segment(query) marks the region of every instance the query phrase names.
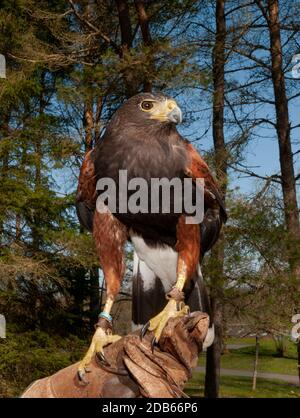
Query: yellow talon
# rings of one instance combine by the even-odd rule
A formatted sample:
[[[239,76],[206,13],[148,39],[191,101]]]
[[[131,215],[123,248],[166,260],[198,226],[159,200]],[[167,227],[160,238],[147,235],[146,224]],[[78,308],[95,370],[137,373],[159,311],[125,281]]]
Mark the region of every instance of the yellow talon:
[[[157,341],[159,341],[163,330],[167,323],[170,318],[174,318],[181,317],[189,313],[189,307],[182,302],[178,302],[174,299],[170,299],[165,307],[160,313],[150,320],[149,328],[148,329],[154,333],[155,339]]]
[[[105,359],[103,348],[108,345],[117,341],[122,337],[118,335],[108,334],[100,327],[98,327],[92,339],[92,341],[88,350],[81,362],[79,363],[78,370],[78,375],[81,380],[86,383],[84,376],[87,371],[87,367],[91,362],[94,355],[97,354],[103,361],[107,363]]]

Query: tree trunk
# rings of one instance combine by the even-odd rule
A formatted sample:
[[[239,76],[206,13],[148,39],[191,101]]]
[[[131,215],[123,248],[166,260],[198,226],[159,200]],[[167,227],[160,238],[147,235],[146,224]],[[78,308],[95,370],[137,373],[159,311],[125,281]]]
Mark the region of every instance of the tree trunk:
[[[126,0],[116,0],[116,3],[118,12],[121,34],[121,40],[122,48],[123,52],[127,52],[131,48],[132,42],[132,32],[130,14],[128,5]]]
[[[98,315],[100,311],[100,304],[99,283],[99,271],[98,267],[93,267],[95,268],[90,269],[90,287],[89,291],[90,295],[90,306],[89,304],[90,312],[90,323],[91,329],[94,329],[94,325],[96,324],[98,319]]]
[[[272,65],[272,77],[275,101],[276,119],[276,126],[279,148],[280,162],[282,182],[282,189],[284,204],[285,221],[287,230],[289,234],[289,261],[291,273],[295,277],[296,285],[295,294],[300,291],[300,271],[299,248],[300,232],[299,213],[297,201],[295,175],[290,133],[290,126],[288,105],[282,59],[282,50],[279,15],[279,4],[278,0],[268,0],[268,14],[265,15],[267,20],[270,36],[270,46]],[[299,313],[299,305],[295,307]],[[298,353],[300,348],[298,342]]]
[[[96,104],[95,120],[94,127],[95,136],[94,141],[95,146],[100,139],[101,133],[101,119],[103,104],[103,98],[99,96],[97,99]]]
[[[268,0],[269,17],[268,23],[270,34],[270,45],[272,64],[272,77],[275,101],[276,117],[276,126],[278,139],[282,182],[282,187],[286,226],[292,241],[291,249],[292,249],[296,241],[300,240],[300,232],[299,213],[296,194],[296,185],[290,134],[290,128],[288,104],[282,60],[282,50],[280,30],[279,11],[278,0]],[[300,278],[300,269],[299,254],[290,251],[290,263],[291,269],[297,276],[298,286]]]
[[[83,125],[85,129],[85,150],[86,152],[93,148],[93,129],[94,125],[93,110],[93,98],[91,97],[86,100],[84,107],[84,112]]]
[[[224,135],[224,107],[225,85],[225,45],[226,31],[225,8],[225,0],[216,0],[216,28],[215,45],[213,51],[213,81],[214,85],[213,104],[213,136],[215,155],[215,163],[217,178],[219,182],[224,200],[226,196],[227,174],[227,156]],[[211,301],[212,313],[215,329],[215,339],[213,345],[207,349],[207,354],[205,388],[205,396],[211,398],[215,398],[219,396],[220,375],[220,369],[222,349],[222,295],[223,279],[224,257],[224,234],[221,234],[217,243],[212,251],[212,255],[214,262],[213,274],[211,276]]]
[[[132,33],[132,28],[129,9],[128,4],[126,0],[116,0],[116,4],[119,18],[120,29],[121,33],[121,51],[120,58],[121,60],[129,54],[132,46],[132,42],[133,38]],[[132,96],[137,93],[136,82],[134,72],[130,69],[125,68],[123,71],[123,77],[125,88],[125,93],[128,98]]]
[[[0,177],[3,183],[4,179],[5,180],[8,174],[9,162],[9,150],[7,146],[6,147],[2,146],[1,159],[1,164],[2,162],[1,169]],[[2,120],[0,124],[0,139],[1,139],[7,135],[9,135],[10,110],[8,110],[7,114],[1,114]],[[4,232],[4,227],[2,219],[0,222],[0,237],[1,239]]]
[[[215,337],[214,342],[212,346],[208,347],[206,355],[206,364],[205,387],[205,391],[204,395],[208,398],[215,398],[219,397],[220,375],[221,362],[222,346],[222,306],[220,306],[220,299],[216,296],[211,296],[211,308],[215,330]]]
[[[299,384],[300,382],[300,341],[298,341],[297,346],[298,362],[298,370]]]
[[[97,104],[97,114],[94,118],[93,103],[94,99],[92,93],[86,99],[84,105],[83,125],[85,129],[85,138],[84,140],[85,152],[87,152],[93,148],[95,133],[96,125],[94,121],[98,116],[98,124],[100,121],[100,111],[98,108],[99,98]],[[89,312],[90,326],[93,330],[98,317],[100,304],[99,283],[99,272],[98,267],[94,267],[89,270],[89,291],[88,289],[89,297]],[[85,272],[83,278],[83,282],[85,279]]]
[[[275,344],[276,350],[276,356],[282,358],[284,357],[285,347],[285,340],[283,336],[281,335],[273,335],[273,339]]]
[[[224,136],[224,112],[225,90],[225,50],[226,30],[225,7],[225,0],[217,0],[216,5],[216,30],[215,43],[213,51],[213,82],[214,86],[213,101],[213,138],[215,154],[215,162],[217,178],[221,188],[223,199],[226,195],[227,183],[227,154]]]
[[[253,380],[252,389],[253,391],[256,390],[257,376],[258,368],[259,350],[259,338],[257,334],[256,337],[255,354],[254,368],[253,371]]]
[[[152,41],[149,26],[149,22],[147,14],[145,9],[145,5],[143,0],[135,0],[135,5],[137,12],[138,17],[139,25],[140,26],[144,45],[148,47],[152,45]],[[143,89],[146,92],[151,92],[152,90],[152,84],[149,78],[149,74],[146,74],[145,77]],[[149,61],[150,61],[149,65],[151,68],[154,64],[154,60],[150,58]]]
[[[42,132],[44,123],[43,120],[43,116],[45,112],[46,103],[45,96],[45,89],[46,91],[45,80],[46,74],[43,70],[40,76],[40,84],[41,90],[39,100],[39,116],[41,120],[40,123],[40,131],[34,139],[34,170],[35,168],[34,177],[34,191],[38,193],[41,189],[42,185],[42,167],[43,151],[42,142],[43,140],[41,132]],[[42,239],[40,231],[41,223],[41,215],[39,209],[35,209],[33,213],[33,223],[31,228],[32,232],[32,246],[35,251],[37,251],[41,248]]]

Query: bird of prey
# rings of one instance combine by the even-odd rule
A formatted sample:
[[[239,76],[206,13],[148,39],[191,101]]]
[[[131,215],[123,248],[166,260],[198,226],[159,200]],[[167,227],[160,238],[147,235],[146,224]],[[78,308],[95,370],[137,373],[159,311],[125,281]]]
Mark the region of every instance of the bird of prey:
[[[85,382],[85,373],[94,353],[105,363],[103,347],[120,339],[112,331],[111,308],[119,291],[125,269],[124,247],[128,239],[133,244],[134,252],[133,289],[133,322],[137,325],[145,325],[142,329],[142,337],[148,329],[154,333],[154,344],[159,340],[161,333],[169,318],[185,315],[188,311],[201,310],[209,313],[209,301],[202,278],[200,265],[204,255],[216,242],[223,224],[227,218],[225,207],[217,184],[207,165],[192,144],[178,133],[176,125],[182,121],[182,113],[175,100],[161,93],[141,93],[132,97],[122,104],[110,120],[103,135],[94,148],[86,153],[80,172],[76,201],[77,214],[81,224],[93,234],[97,252],[106,283],[106,301],[88,352],[80,363],[78,373],[80,379]],[[169,213],[165,213],[160,209],[154,213],[142,211],[135,213],[116,210],[113,214],[106,205],[105,210],[97,210],[97,198],[100,194],[96,189],[97,182],[104,178],[113,179],[119,188],[119,172],[126,169],[128,179],[141,178],[150,183],[152,179],[190,179],[195,190],[198,178],[204,181],[204,217],[201,224],[186,222],[187,215],[183,209],[179,213],[173,209]],[[173,194],[173,202],[184,197]],[[211,343],[213,338],[211,334],[207,338]]]

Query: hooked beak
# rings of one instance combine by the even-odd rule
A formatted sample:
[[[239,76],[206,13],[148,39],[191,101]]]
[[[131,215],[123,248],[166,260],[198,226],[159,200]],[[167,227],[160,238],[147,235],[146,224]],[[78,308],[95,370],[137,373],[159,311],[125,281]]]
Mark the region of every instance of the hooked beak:
[[[157,120],[161,122],[171,122],[177,124],[182,122],[182,114],[181,110],[174,99],[169,98],[157,104],[156,108],[151,113],[151,114],[150,118],[153,119]]]
[[[182,113],[180,108],[176,105],[171,111],[172,112],[169,112],[167,116],[170,122],[177,124],[182,122]]]

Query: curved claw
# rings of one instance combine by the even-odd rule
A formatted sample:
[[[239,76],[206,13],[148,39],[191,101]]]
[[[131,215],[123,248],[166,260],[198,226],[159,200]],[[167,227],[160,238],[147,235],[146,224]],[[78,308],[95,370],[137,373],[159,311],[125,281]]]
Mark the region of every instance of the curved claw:
[[[87,385],[89,384],[89,381],[85,379],[86,372],[90,372],[86,370],[81,370],[81,369],[77,371],[77,375],[79,380],[82,384]]]
[[[168,302],[164,309],[153,318],[150,321],[150,326],[148,327],[150,331],[152,331],[155,337],[155,341],[152,341],[152,352],[155,342],[159,341],[164,328],[168,322],[172,318],[177,318],[182,317],[188,313],[189,308],[182,302],[178,303],[175,299],[171,298]]]
[[[147,332],[150,325],[150,321],[148,321],[141,329],[140,335],[140,339],[142,340]]]
[[[154,349],[156,342],[157,342],[156,337],[153,337],[151,341],[151,349],[152,355],[154,353]]]
[[[104,353],[100,351],[98,351],[97,353],[96,351],[96,355],[100,362],[104,365],[108,367],[112,366],[111,365],[106,359]]]

